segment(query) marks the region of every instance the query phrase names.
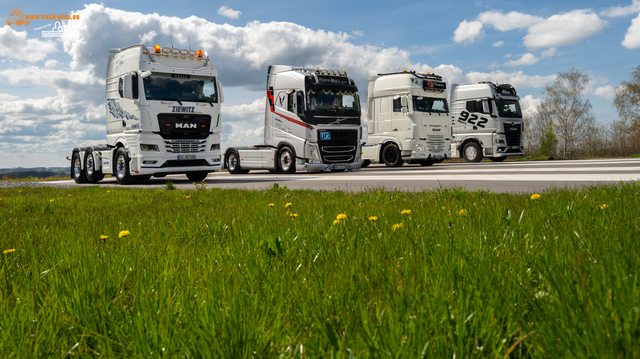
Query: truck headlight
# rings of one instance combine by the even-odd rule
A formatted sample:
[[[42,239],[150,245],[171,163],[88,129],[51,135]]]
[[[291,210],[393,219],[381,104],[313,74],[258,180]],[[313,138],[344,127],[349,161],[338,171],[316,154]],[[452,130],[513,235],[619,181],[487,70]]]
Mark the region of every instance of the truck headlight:
[[[322,163],[319,150],[317,145],[309,143],[307,146],[309,154],[309,163]]]
[[[157,145],[153,144],[141,144],[140,146],[142,151],[159,151],[159,149]]]
[[[497,144],[503,144],[506,142],[502,139],[496,139],[495,142]]]
[[[210,149],[211,151],[220,150],[220,144],[212,144]]]
[[[425,147],[421,144],[416,144],[416,151],[421,152],[425,152]]]

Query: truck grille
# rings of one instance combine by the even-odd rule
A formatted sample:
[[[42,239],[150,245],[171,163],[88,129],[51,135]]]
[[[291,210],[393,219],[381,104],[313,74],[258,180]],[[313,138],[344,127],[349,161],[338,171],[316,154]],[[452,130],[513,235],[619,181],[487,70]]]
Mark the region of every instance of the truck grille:
[[[208,137],[210,132],[211,119],[211,115],[195,114],[183,114],[161,113],[157,115],[160,134],[165,139],[204,139]]]
[[[319,140],[318,143],[323,163],[352,163],[356,155],[358,140],[358,130],[318,130],[318,139],[322,138],[319,132],[330,132],[330,140]]]
[[[195,153],[204,152],[206,148],[206,140],[164,140],[165,145],[167,153]]]
[[[520,146],[521,142],[521,124],[504,124],[504,130],[506,138],[506,143],[508,147],[515,146]]]

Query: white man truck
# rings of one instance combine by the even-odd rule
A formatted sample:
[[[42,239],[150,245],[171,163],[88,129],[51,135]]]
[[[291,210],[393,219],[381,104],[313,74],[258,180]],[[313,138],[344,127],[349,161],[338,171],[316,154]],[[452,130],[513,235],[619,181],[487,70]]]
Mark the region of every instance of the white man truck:
[[[155,46],[152,52],[142,44],[109,51],[106,79],[106,144],[73,148],[71,159],[71,177],[78,183],[101,181],[105,174],[112,174],[121,185],[137,181],[147,181],[151,176],[162,177],[168,174],[186,174],[191,181],[201,181],[211,172],[221,170],[220,132],[221,128],[220,108],[223,101],[222,87],[217,78],[217,72],[208,56],[201,50],[194,51]]]
[[[404,70],[404,72],[373,75],[369,78],[368,88],[367,143],[363,148],[363,157],[364,166],[374,163],[382,163],[390,167],[399,167],[405,162],[428,166],[450,157],[449,109],[447,103],[446,82],[442,81],[442,77],[431,73],[423,74]]]
[[[509,156],[524,155],[522,140],[523,119],[518,97],[515,89],[510,84],[495,84],[488,82],[482,82],[477,84],[453,84],[450,93],[452,141],[451,146],[452,157],[462,157],[468,162],[478,162],[487,157],[495,162],[503,161]]]
[[[358,170],[361,166],[361,112],[357,88],[353,80],[349,78],[345,70],[340,71],[321,69],[310,70],[278,65],[273,65],[268,67],[267,86],[267,97],[265,109],[264,144],[260,145],[227,148],[225,152],[225,166],[231,174],[243,174],[253,170],[267,170],[278,173],[293,173],[298,170],[311,171],[333,171]]]

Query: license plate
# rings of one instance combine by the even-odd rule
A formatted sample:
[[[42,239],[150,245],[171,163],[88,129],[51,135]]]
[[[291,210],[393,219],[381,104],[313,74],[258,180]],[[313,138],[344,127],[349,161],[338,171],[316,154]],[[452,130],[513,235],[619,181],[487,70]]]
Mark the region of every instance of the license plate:
[[[344,165],[337,164],[332,166],[332,170],[337,170],[346,169],[347,167],[348,166]]]
[[[331,140],[331,133],[328,131],[324,132],[320,132],[320,140]]]
[[[518,149],[521,147],[517,146],[511,146],[511,149]]]
[[[177,159],[180,160],[192,160],[196,159],[196,155],[178,155]]]

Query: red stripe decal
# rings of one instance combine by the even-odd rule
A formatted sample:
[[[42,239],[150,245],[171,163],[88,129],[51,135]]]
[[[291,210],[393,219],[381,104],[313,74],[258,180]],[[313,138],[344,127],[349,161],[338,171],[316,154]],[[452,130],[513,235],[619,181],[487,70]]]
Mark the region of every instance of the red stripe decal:
[[[272,92],[269,90],[267,90],[267,97],[269,101],[270,107],[271,112],[286,119],[287,120],[295,124],[302,126],[311,130],[315,129],[314,128],[313,126],[303,122],[279,113],[275,112],[274,109],[274,98]]]

